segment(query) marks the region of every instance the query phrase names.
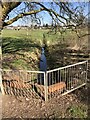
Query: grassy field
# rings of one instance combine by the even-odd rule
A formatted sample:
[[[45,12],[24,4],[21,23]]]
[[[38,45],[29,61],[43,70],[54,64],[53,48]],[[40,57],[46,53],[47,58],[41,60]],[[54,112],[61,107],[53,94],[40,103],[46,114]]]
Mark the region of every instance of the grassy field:
[[[68,30],[64,32],[61,32],[64,34],[62,34],[59,32],[55,33],[53,30],[53,32],[49,32],[51,31],[47,29],[43,29],[25,30],[11,30],[5,29],[2,31],[3,49],[3,68],[20,69],[38,70],[39,60],[41,51],[41,47],[45,44],[47,47],[46,55],[49,65],[48,64],[49,68],[47,69],[52,68],[58,67],[61,65],[56,63],[57,60],[62,59],[62,53],[58,51],[63,50],[64,50],[68,48],[72,48],[76,46],[77,49],[77,44],[83,47],[83,48],[87,46],[87,37],[85,37],[80,40],[78,40],[78,38],[75,32],[70,30]],[[83,29],[82,34],[88,31],[84,30]],[[57,57],[60,56],[59,58]],[[53,65],[54,67],[51,66]]]
[[[43,43],[43,33],[45,36],[46,41],[47,39],[48,45],[55,44],[55,42],[59,41],[63,41],[63,38],[62,40],[63,36],[65,38],[65,36],[68,40],[68,34],[70,34],[68,30],[67,37],[66,34],[65,35],[64,33],[62,37],[61,35],[60,33],[56,33],[56,35],[54,32],[50,34],[48,34],[49,30],[39,30],[41,29],[37,30],[31,30],[33,31],[29,30],[18,30],[20,31],[14,30],[10,30],[6,29],[4,30],[3,31],[2,36],[6,38],[20,39],[27,40],[29,39],[31,42],[31,39],[34,43],[37,42],[37,44],[42,45]],[[75,34],[70,35],[73,37]]]

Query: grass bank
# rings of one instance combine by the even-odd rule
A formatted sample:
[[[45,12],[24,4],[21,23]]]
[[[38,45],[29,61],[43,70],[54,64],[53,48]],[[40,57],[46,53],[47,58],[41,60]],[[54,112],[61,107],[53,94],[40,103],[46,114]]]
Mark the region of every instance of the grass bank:
[[[62,32],[63,34],[60,32],[55,33],[53,30],[53,32],[49,32],[51,31],[47,29],[42,29],[24,30],[22,29],[18,31],[19,30],[13,30],[5,29],[2,31],[2,35],[3,45],[2,43],[3,51],[3,68],[20,69],[38,70],[39,61],[41,52],[41,46],[42,48],[43,44],[46,44],[47,47],[46,54],[47,59],[48,63],[48,69],[54,68],[57,67],[62,66],[62,61],[64,61],[63,56],[63,54],[67,48],[72,48],[76,46],[77,48],[77,44],[81,45],[83,49],[84,48],[87,47],[87,39],[85,36],[82,40],[78,40],[78,38],[75,32],[71,30],[67,30],[64,32]],[[84,32],[82,30],[82,35],[85,31],[88,32],[85,29]]]

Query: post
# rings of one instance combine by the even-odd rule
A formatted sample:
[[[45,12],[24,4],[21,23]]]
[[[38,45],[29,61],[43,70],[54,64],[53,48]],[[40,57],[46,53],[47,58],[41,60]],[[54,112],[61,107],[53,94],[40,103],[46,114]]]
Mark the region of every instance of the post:
[[[0,88],[3,95],[4,95],[4,92],[2,82],[2,68],[1,70],[2,64],[2,49],[0,45]]]
[[[45,101],[48,101],[48,89],[47,76],[47,72],[44,72],[44,86],[45,90],[44,88],[45,92]]]
[[[4,96],[4,93],[2,81],[2,72],[0,68],[0,86],[1,92]]]
[[[86,81],[84,82],[87,82],[88,76],[88,59],[86,62]]]
[[[2,92],[1,94],[2,90],[2,79],[1,72],[1,68],[0,71],[0,120],[2,119]]]

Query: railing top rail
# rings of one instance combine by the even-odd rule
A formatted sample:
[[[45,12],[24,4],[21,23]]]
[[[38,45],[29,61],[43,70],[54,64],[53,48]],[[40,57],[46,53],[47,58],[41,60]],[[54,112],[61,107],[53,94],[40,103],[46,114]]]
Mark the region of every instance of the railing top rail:
[[[48,70],[47,73],[49,73],[55,71],[60,70],[71,67],[82,64],[89,62],[87,61],[89,60],[80,62],[70,65],[64,67],[60,67],[52,70]],[[6,72],[13,71],[17,71],[22,72],[35,73],[41,73],[45,74],[45,72],[43,71],[35,71],[23,70],[18,70],[6,69],[0,69],[0,71],[8,71]]]
[[[82,64],[89,62],[87,61],[82,61],[84,62],[79,62],[74,64],[63,67],[58,68],[51,70],[47,71],[47,73],[53,72],[59,70],[60,70],[71,67]]]
[[[35,73],[46,73],[43,71],[35,71],[23,70],[14,70],[10,69],[12,70],[8,69],[2,69],[2,71],[7,71],[8,72],[15,71],[22,72]]]

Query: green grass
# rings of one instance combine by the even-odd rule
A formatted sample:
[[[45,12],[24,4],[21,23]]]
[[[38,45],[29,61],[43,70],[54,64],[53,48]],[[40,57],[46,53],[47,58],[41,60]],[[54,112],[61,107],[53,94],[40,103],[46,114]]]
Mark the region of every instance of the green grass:
[[[32,42],[36,42],[40,44],[41,46],[43,43],[43,33],[45,36],[45,38],[48,44],[49,45],[56,44],[54,43],[61,42],[65,42],[71,45],[74,45],[76,41],[77,43],[78,39],[78,38],[75,32],[69,29],[70,30],[65,30],[67,31],[63,32],[62,36],[60,32],[57,32],[55,35],[55,32],[48,32],[51,30],[45,29],[47,30],[43,29],[29,30],[22,30],[16,31],[18,30],[12,30],[4,29],[2,33],[2,37],[8,38],[8,37],[16,39],[22,39],[26,40],[28,39],[34,41]],[[87,32],[86,28],[85,30],[82,30],[82,32],[79,30],[81,32],[80,34],[88,33]]]
[[[22,30],[16,31],[18,30],[11,30],[5,29],[2,31],[3,49],[3,67],[8,68],[13,68],[13,67],[17,69],[21,68],[24,69],[38,69],[39,56],[40,56],[42,44],[43,46],[44,42],[46,42],[48,51],[48,53],[46,53],[46,55],[49,65],[51,69],[57,67],[58,67],[63,63],[57,64],[57,60],[59,62],[61,59],[63,62],[63,51],[61,54],[60,50],[64,50],[69,46],[74,46],[76,42],[77,41],[78,41],[77,37],[75,33],[76,32],[74,32],[70,30],[66,30],[61,36],[61,33],[59,32],[56,33],[54,32],[49,33],[49,31],[47,28],[46,30],[44,29],[28,30]],[[43,33],[45,36],[45,38],[43,38]],[[85,45],[83,40],[82,44],[83,43]],[[60,55],[62,56],[60,59]],[[52,66],[53,64],[53,68]]]
[[[25,30],[21,30],[17,31],[18,30],[12,30],[4,29],[2,35],[2,37],[8,37],[16,39],[26,39],[24,40],[29,39],[35,42],[40,42],[41,45],[43,41],[43,33],[45,35],[45,39],[46,39],[49,45],[52,44],[56,43],[56,42],[60,41],[64,42],[65,41],[70,41],[70,39],[74,38],[72,37],[76,37],[76,36],[75,32],[72,32],[72,35],[70,29],[68,32],[68,29],[65,33],[64,32],[62,36],[58,31],[56,34],[53,32],[48,34],[49,30],[44,30],[46,29],[40,30],[42,29],[36,30],[27,30],[29,31]]]
[[[87,118],[87,106],[80,104],[82,105],[77,106],[79,105],[72,105],[72,106],[68,108],[68,113],[69,113],[71,117],[76,118]]]

